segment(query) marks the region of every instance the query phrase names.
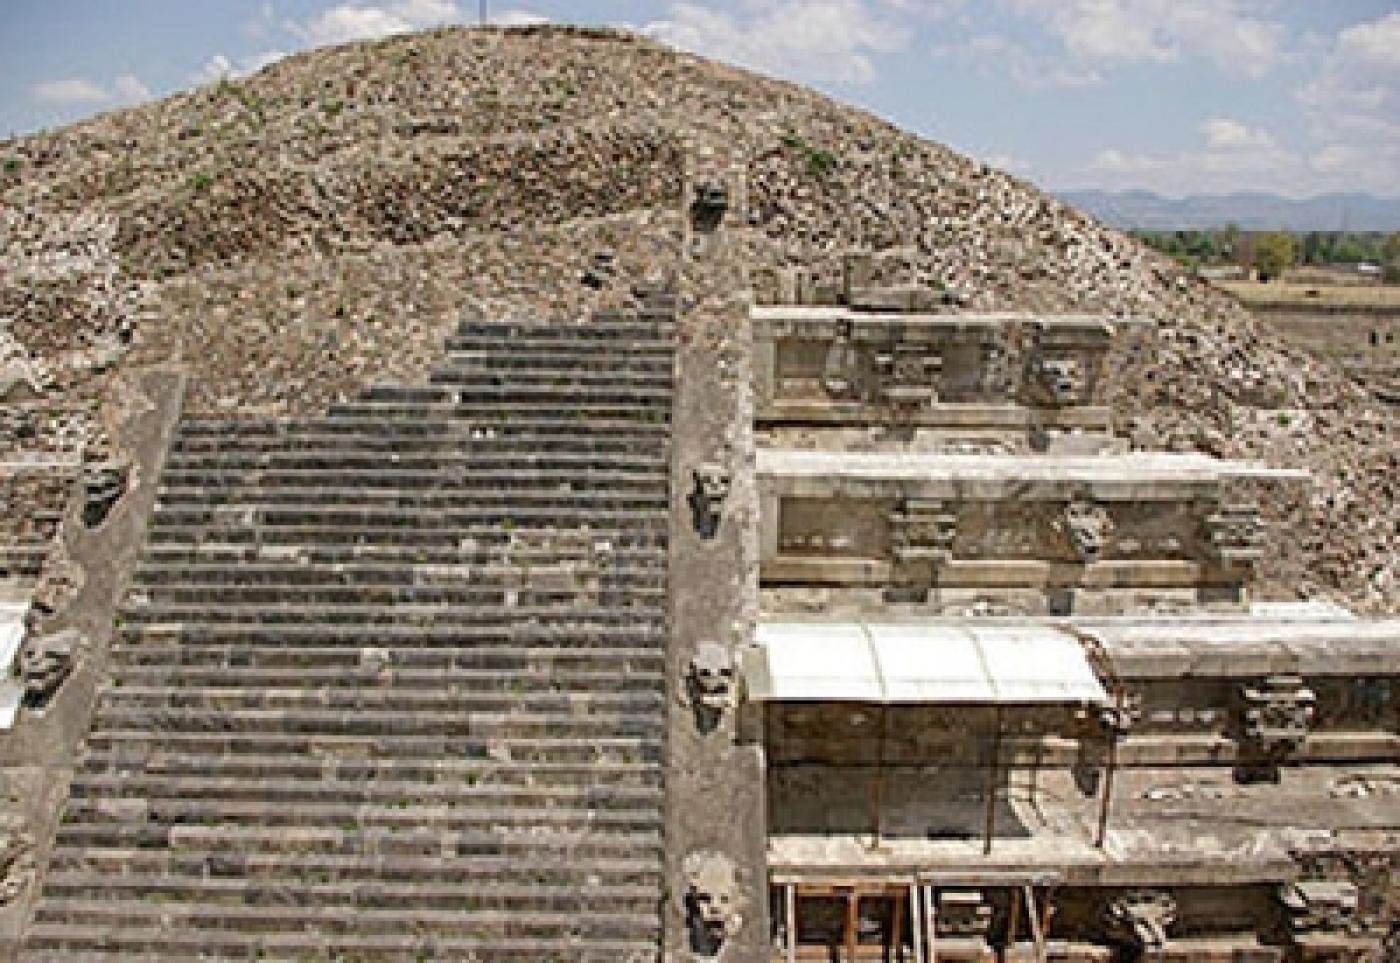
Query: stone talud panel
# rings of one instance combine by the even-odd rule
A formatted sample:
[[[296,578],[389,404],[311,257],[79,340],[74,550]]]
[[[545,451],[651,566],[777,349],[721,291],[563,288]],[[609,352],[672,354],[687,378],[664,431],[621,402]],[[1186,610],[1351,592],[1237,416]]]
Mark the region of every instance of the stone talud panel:
[[[945,314],[907,315],[836,308],[771,307],[754,309],[757,412],[761,428],[780,437],[815,431],[839,447],[853,442],[840,434],[862,428],[903,433],[898,443],[1016,450],[1101,449],[1111,446],[1103,388],[1106,356],[1116,325],[1101,317],[998,314]]]
[[[931,607],[964,606],[971,597],[1025,608],[1023,614],[1065,614],[1211,607],[1220,611],[1245,608],[1254,571],[1249,549],[1222,549],[1214,507],[1195,498],[1107,499],[1069,492],[1036,499],[1020,497],[978,498],[903,496],[877,488],[822,494],[766,497],[764,586],[803,587]],[[1246,509],[1231,506],[1238,518]]]

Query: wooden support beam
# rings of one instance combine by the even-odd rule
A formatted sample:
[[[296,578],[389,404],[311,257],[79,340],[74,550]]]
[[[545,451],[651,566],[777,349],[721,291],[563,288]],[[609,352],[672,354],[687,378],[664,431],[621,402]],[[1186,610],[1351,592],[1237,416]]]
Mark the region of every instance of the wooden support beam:
[[[1025,902],[1028,918],[1035,947],[1037,963],[1047,963],[1048,953],[1044,932],[1040,915],[1037,910],[1034,886],[1028,883],[1024,886]]]
[[[910,931],[914,963],[924,963],[923,949],[924,931],[926,926],[922,910],[922,886],[916,879],[909,888]]]
[[[1022,910],[1021,901],[1022,893],[1020,889],[1013,889],[1011,895],[1011,902],[1008,920],[1008,929],[1006,939],[1008,945],[1014,945],[1016,941],[1020,915]]]
[[[796,900],[796,888],[794,884],[789,883],[784,886],[784,909],[786,932],[786,957],[787,963],[796,963],[798,942]]]
[[[898,897],[892,898],[890,936],[890,958],[901,962],[904,958],[902,943],[903,931],[904,901]]]
[[[871,815],[872,831],[871,849],[877,849],[881,843],[883,831],[882,818],[886,747],[888,737],[889,709],[888,704],[881,704],[880,732],[878,742],[876,766],[872,795],[872,811]]]
[[[928,943],[928,963],[937,963],[938,956],[937,947],[937,911],[934,890],[930,884],[921,887],[923,891],[924,911]]]
[[[994,727],[991,757],[989,761],[986,788],[986,808],[983,853],[989,855],[992,849],[992,842],[995,825],[995,813],[1002,732],[1002,706],[996,705],[994,712]]]
[[[844,941],[848,963],[856,963],[856,956],[859,900],[859,896],[856,890],[852,889],[847,895]]]
[[[1117,729],[1110,728],[1108,734],[1108,743],[1101,796],[1099,817],[1094,844],[1096,848],[1102,849],[1105,842],[1110,812],[1114,776],[1116,768],[1116,759],[1118,740]]]

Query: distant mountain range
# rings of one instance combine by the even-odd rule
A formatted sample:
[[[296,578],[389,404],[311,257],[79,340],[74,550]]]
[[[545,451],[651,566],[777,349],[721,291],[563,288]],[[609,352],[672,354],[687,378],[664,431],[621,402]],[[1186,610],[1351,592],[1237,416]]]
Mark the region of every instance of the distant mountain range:
[[[1115,192],[1086,190],[1055,192],[1061,200],[1119,229],[1174,230],[1219,228],[1233,222],[1245,230],[1332,231],[1400,231],[1400,198],[1387,198],[1361,193],[1332,193],[1304,199],[1294,199],[1261,192],[1245,192],[1172,198],[1141,190]]]

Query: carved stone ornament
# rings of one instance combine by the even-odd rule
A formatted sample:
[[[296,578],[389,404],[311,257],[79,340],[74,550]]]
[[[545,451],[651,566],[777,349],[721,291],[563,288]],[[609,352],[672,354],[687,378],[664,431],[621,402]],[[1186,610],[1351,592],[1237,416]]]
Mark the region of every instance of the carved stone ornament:
[[[689,499],[695,529],[703,538],[711,538],[717,533],[720,520],[720,509],[730,490],[731,480],[728,471],[721,465],[714,463],[703,463],[693,470],[693,490]]]
[[[1079,499],[1071,502],[1066,506],[1063,517],[1056,525],[1064,534],[1075,556],[1082,562],[1087,564],[1099,561],[1107,547],[1114,529],[1114,524],[1106,509],[1100,503]]]
[[[980,890],[945,890],[938,891],[936,912],[937,930],[940,936],[967,938],[988,937],[993,917],[992,908]]]
[[[1177,920],[1177,903],[1169,892],[1143,889],[1125,892],[1111,899],[1105,908],[1104,923],[1109,937],[1120,943],[1144,952],[1164,949],[1168,941],[1167,929]]]
[[[828,343],[822,371],[822,384],[829,397],[837,400],[854,399],[859,393],[859,354],[847,327],[836,333]]]
[[[891,513],[892,553],[896,562],[905,563],[926,561],[941,564],[951,557],[957,526],[957,516],[942,500],[911,498],[906,500],[901,508]]]
[[[82,644],[83,637],[76,629],[67,629],[54,634],[37,638],[30,641],[21,652],[18,661],[18,674],[24,687],[26,699],[32,704],[45,705],[53,696],[72,671],[77,653]]]
[[[684,861],[686,918],[693,952],[706,956],[716,956],[727,939],[737,932],[743,920],[739,911],[737,878],[733,862],[721,853],[700,851],[687,855]]]
[[[937,400],[937,380],[942,368],[942,356],[934,346],[925,343],[895,342],[877,352],[876,363],[880,378],[880,394],[886,402],[897,407],[912,408],[930,404]]]
[[[694,187],[690,211],[693,225],[699,230],[712,231],[717,229],[729,207],[729,197],[727,188],[720,182],[705,181],[697,183]]]
[[[1279,675],[1268,677],[1260,683],[1241,687],[1240,736],[1256,754],[1269,759],[1280,759],[1297,749],[1305,740],[1315,712],[1316,696],[1298,676]]]
[[[695,714],[698,728],[707,732],[715,728],[723,712],[733,708],[736,702],[736,667],[730,651],[718,642],[704,641],[697,645],[695,654],[688,664],[683,690],[683,702],[691,707]]]
[[[1289,932],[1295,936],[1318,932],[1343,934],[1355,932],[1358,926],[1357,912],[1359,904],[1357,885],[1346,881],[1312,880],[1280,885],[1277,893],[1279,902],[1284,910]]]
[[[1076,354],[1066,350],[1037,346],[1028,353],[1024,377],[1024,392],[1029,402],[1046,407],[1058,408],[1083,403],[1085,399],[1086,381],[1081,360]]]
[[[1114,703],[1097,707],[1093,712],[1093,722],[1098,731],[1107,736],[1114,738],[1123,738],[1138,724],[1142,716],[1142,698],[1140,694],[1131,694]]]
[[[1258,506],[1250,504],[1225,505],[1205,519],[1207,537],[1213,553],[1218,560],[1227,565],[1252,565],[1258,562],[1262,556],[1265,533]]]
[[[126,492],[129,478],[129,465],[125,460],[113,459],[84,466],[81,478],[83,496],[82,519],[86,528],[96,528],[104,522],[113,508]]]
[[[958,522],[957,514],[941,500],[909,498],[889,514],[892,593],[892,600],[923,601],[937,577],[937,570],[952,557]]]

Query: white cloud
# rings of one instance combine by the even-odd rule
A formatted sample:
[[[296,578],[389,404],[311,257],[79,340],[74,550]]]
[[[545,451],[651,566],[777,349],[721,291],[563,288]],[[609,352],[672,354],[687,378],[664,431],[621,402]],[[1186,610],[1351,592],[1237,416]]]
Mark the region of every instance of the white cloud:
[[[193,82],[200,85],[228,78],[240,78],[251,74],[287,56],[286,52],[279,50],[266,50],[239,58],[235,61],[221,52],[213,55],[190,77]]]
[[[105,89],[87,80],[78,78],[67,78],[44,81],[34,85],[30,91],[32,98],[41,102],[53,104],[66,104],[99,103],[109,99],[110,95]]]
[[[287,26],[290,32],[308,44],[315,46],[343,43],[358,40],[378,38],[432,26],[461,21],[463,15],[453,0],[398,0],[396,2],[374,5],[343,3],[330,7],[305,20],[289,22]]]
[[[117,77],[113,85],[113,92],[115,99],[127,103],[136,103],[148,100],[151,96],[151,91],[145,84],[133,75],[128,73]]]
[[[1014,155],[1001,153],[1003,154],[994,154],[985,158],[985,163],[990,166],[1005,171],[1020,174],[1026,174],[1033,169],[1032,165],[1025,159]]]
[[[57,105],[101,104],[105,103],[130,104],[147,100],[152,96],[149,88],[133,74],[125,73],[115,78],[109,88],[82,78],[69,78],[46,81],[34,85],[29,92],[33,99],[42,103]]]
[[[1056,38],[1069,58],[1083,68],[1104,67],[1121,64],[1177,62],[1187,55],[1206,57],[1223,70],[1253,77],[1261,76],[1282,59],[1285,33],[1281,24],[1250,13],[1253,9],[1267,10],[1269,5],[1261,0],[1002,0],[1003,6],[1038,22]]]
[[[1268,132],[1229,118],[1215,117],[1198,125],[1204,141],[1200,147],[1184,151],[1156,154],[1109,148],[1099,151],[1090,162],[1089,169],[1099,175],[1096,186],[1118,188],[1143,188],[1172,195],[1239,190],[1242,186],[1291,194],[1308,193],[1305,165],[1297,155],[1279,146]]]
[[[674,46],[768,72],[811,79],[867,83],[875,78],[878,56],[899,50],[907,41],[907,34],[859,0],[748,0],[745,17],[686,2],[671,4],[668,18],[644,25],[643,32]]]
[[[1021,86],[1031,89],[1084,86],[1100,82],[1102,76],[1094,69],[1073,63],[1054,59],[1035,53],[1025,46],[1002,34],[977,34],[958,46],[943,46],[933,51],[936,56],[954,56],[969,64],[983,74],[990,76],[1008,76]]]
[[[1207,148],[1214,150],[1230,150],[1275,147],[1274,137],[1261,128],[1251,128],[1240,122],[1229,118],[1215,117],[1200,124],[1200,131],[1206,136]]]
[[[1318,177],[1338,185],[1400,196],[1400,11],[1370,21],[1356,24],[1341,30],[1324,57],[1316,76],[1296,93],[1307,117],[1310,134],[1317,145],[1309,160]]]
[[[549,18],[523,9],[510,9],[497,14],[490,15],[490,23],[499,26],[530,26],[549,23]]]

